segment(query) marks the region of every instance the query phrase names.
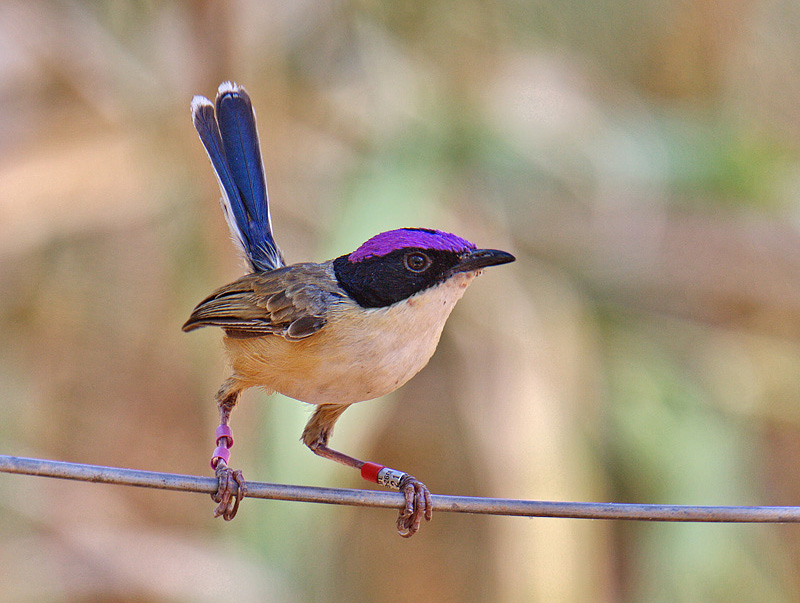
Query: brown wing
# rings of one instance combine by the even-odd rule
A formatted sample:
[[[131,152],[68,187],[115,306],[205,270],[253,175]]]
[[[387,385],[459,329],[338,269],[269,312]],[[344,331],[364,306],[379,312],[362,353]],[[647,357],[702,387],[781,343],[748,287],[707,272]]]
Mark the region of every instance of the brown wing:
[[[183,326],[183,330],[187,331],[206,326],[217,326],[223,328],[228,336],[242,338],[263,336],[273,334],[282,336],[289,340],[298,340],[313,334],[325,325],[327,310],[331,303],[344,297],[344,293],[337,284],[329,262],[322,264],[296,264],[268,272],[249,274],[217,290],[199,304]]]

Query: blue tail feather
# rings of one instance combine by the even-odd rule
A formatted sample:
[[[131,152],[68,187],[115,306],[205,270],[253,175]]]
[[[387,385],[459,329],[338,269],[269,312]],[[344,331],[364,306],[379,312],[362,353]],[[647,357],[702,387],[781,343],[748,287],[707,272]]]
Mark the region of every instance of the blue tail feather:
[[[215,170],[223,196],[222,203],[225,216],[234,237],[241,247],[253,270],[269,271],[284,265],[283,257],[273,237],[269,209],[267,188],[253,109],[247,92],[240,86],[227,82],[220,86],[216,101],[216,117],[215,107],[209,100],[202,97],[195,97],[192,102],[193,122]]]
[[[232,176],[244,198],[253,203],[245,209],[255,213],[251,218],[258,222],[266,221],[267,197],[267,190],[254,114],[249,97],[239,92],[225,91],[216,98],[217,117]]]

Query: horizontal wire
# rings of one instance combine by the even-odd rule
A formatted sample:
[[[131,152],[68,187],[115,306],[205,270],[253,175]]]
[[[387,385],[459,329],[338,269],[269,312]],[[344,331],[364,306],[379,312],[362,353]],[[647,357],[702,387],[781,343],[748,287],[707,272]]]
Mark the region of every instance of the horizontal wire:
[[[539,501],[443,495],[431,495],[432,505],[435,511],[512,516],[686,522],[789,523],[800,522],[800,506],[708,506]],[[0,455],[0,472],[112,484],[211,494],[217,491],[217,478],[156,472]],[[367,490],[315,487],[255,482],[247,481],[247,498],[252,498],[398,509],[403,505],[404,497],[399,493]]]

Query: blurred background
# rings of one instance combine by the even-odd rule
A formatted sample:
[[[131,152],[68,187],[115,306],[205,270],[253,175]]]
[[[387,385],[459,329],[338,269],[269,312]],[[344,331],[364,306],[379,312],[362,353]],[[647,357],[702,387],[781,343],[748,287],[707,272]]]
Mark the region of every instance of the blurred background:
[[[217,184],[188,115],[192,94],[214,95],[219,82],[230,78],[248,87],[256,107],[278,239],[289,261],[321,260],[348,252],[377,231],[408,225],[451,230],[483,246],[511,250],[519,261],[482,275],[455,309],[429,367],[387,399],[353,406],[338,423],[333,445],[344,452],[410,471],[437,493],[557,500],[746,505],[800,505],[800,8],[793,0],[541,2],[537,0],[220,2],[2,0],[0,15],[0,453],[206,476],[217,417],[213,396],[227,372],[217,329],[181,334],[180,327],[198,300],[243,273],[219,209]],[[0,601],[138,601],[720,602],[800,600],[800,528],[788,526],[679,525],[436,514],[410,542],[396,536],[393,511],[250,500],[231,524],[213,519],[209,497],[0,474]],[[251,390],[232,416],[237,439],[233,461],[250,480],[368,488],[354,472],[316,457],[298,442],[310,409],[296,401]]]

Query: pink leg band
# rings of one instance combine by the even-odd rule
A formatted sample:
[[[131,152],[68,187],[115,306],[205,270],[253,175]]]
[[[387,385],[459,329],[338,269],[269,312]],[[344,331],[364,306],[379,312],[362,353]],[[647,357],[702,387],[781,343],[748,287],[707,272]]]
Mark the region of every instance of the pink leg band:
[[[225,447],[219,446],[214,451],[212,455],[211,464],[211,469],[216,469],[219,461],[220,460],[224,461],[227,465],[230,458],[230,453],[229,449]]]
[[[224,446],[225,444],[221,444],[219,440],[226,437],[228,441],[227,448],[231,448],[234,442],[231,428],[227,425],[221,423],[216,429],[216,442],[218,446]]]

